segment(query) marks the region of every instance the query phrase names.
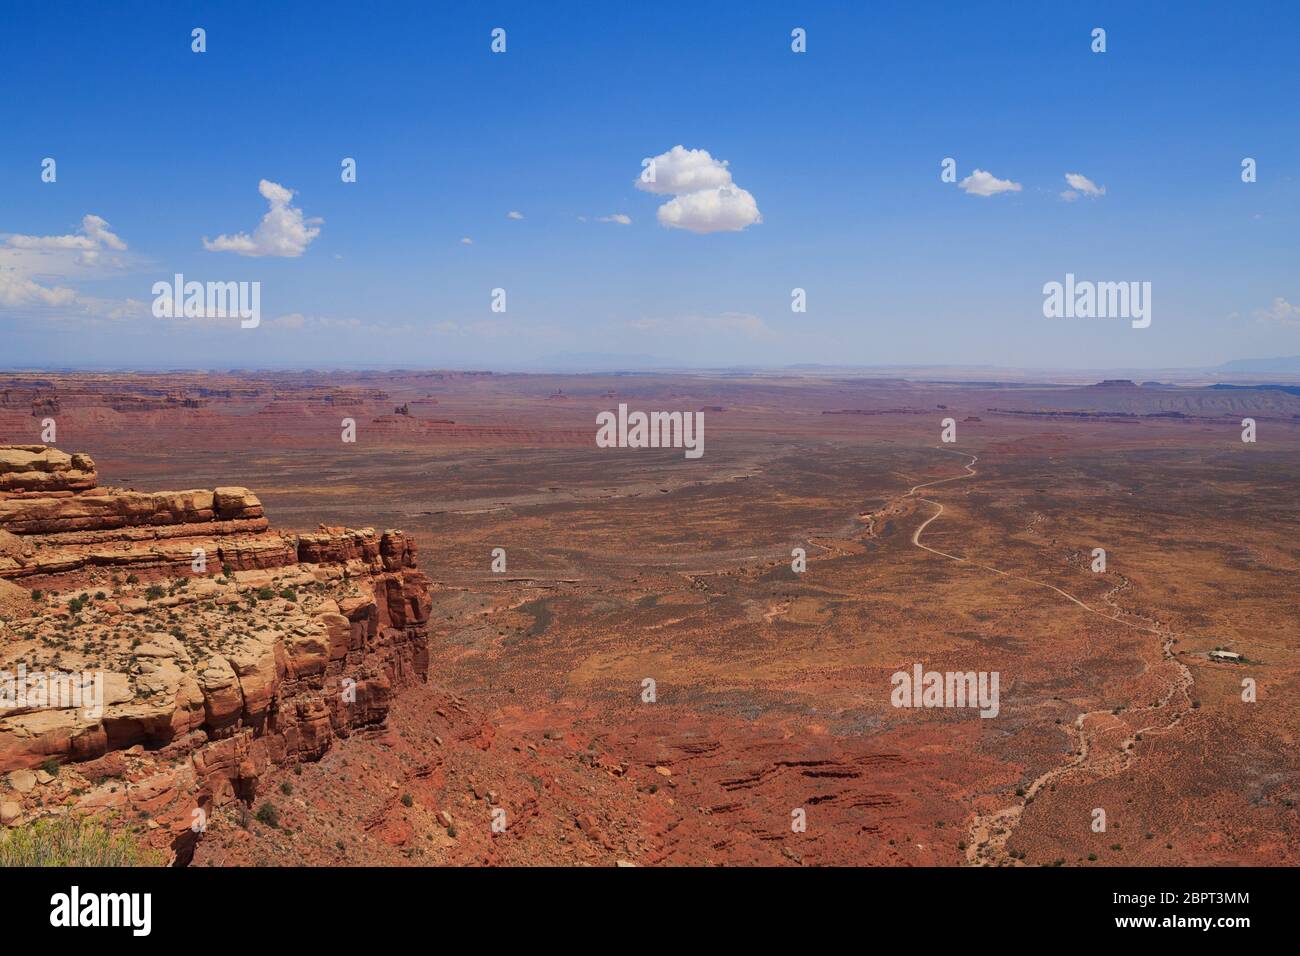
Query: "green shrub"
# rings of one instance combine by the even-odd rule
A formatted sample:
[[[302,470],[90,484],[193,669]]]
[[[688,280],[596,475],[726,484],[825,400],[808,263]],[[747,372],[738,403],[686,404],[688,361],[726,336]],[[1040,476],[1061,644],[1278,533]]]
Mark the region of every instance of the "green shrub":
[[[166,593],[165,589],[160,585],[155,584],[149,587],[146,591],[146,598],[149,600],[156,600],[162,598]]]
[[[108,867],[163,866],[167,861],[161,851],[139,845],[128,833],[112,834],[98,821],[69,814],[65,816],[43,818],[26,825],[0,832],[0,867]]]
[[[266,801],[257,811],[255,815],[257,820],[267,826],[274,828],[278,828],[279,824],[279,816],[278,811],[272,803]]]

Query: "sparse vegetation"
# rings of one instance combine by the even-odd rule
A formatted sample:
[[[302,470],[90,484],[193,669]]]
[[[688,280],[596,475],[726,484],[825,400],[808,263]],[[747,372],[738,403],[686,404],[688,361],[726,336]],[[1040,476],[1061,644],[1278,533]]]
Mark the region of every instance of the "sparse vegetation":
[[[44,818],[23,826],[0,832],[0,867],[116,867],[163,866],[167,860],[161,852],[138,844],[130,833],[110,833],[103,823],[72,814],[63,816]]]

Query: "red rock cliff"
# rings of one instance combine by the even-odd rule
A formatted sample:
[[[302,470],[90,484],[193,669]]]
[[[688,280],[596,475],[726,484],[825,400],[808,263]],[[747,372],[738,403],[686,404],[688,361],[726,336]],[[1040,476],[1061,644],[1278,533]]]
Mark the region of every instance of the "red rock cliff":
[[[257,497],[241,487],[144,494],[97,487],[93,461],[40,446],[0,446],[0,584],[8,579],[9,610],[0,626],[0,675],[9,674],[10,698],[0,701],[0,774],[0,822],[12,825],[48,812],[71,796],[50,782],[28,772],[51,760],[66,764],[87,782],[73,803],[88,811],[144,814],[152,823],[150,840],[186,860],[212,806],[237,799],[251,801],[268,766],[318,759],[339,736],[384,723],[393,694],[403,685],[427,679],[429,582],[416,566],[416,543],[401,532],[328,528],[300,535],[271,531]],[[102,674],[104,692],[101,709],[39,699],[36,674]],[[27,671],[26,703],[14,693],[19,666]]]

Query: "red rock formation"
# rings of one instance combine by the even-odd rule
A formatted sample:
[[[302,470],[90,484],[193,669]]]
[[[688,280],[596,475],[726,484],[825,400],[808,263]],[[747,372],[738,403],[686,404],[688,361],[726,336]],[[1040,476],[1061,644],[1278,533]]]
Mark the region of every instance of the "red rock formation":
[[[93,461],[87,455],[69,455],[56,449],[40,445],[0,445],[0,492],[36,491],[41,492],[65,492],[80,491],[95,487],[96,475]]]
[[[103,673],[105,693],[101,712],[68,706],[0,707],[0,772],[39,767],[44,761],[83,762],[90,781],[122,752],[149,753],[148,772],[116,793],[94,787],[78,801],[85,809],[141,809],[161,823],[153,840],[186,860],[194,845],[193,810],[256,796],[259,778],[272,766],[320,758],[335,739],[384,722],[396,688],[427,679],[429,582],[416,568],[416,544],[400,531],[327,527],[299,536],[269,530],[259,499],[242,487],[149,494],[94,488],[94,462],[38,446],[0,446],[0,478],[23,490],[0,492],[0,576],[62,595],[54,606],[44,597],[32,619],[0,622],[0,672],[52,670],[49,648],[60,671]],[[43,808],[33,796],[3,794],[23,811],[12,823],[40,815]]]

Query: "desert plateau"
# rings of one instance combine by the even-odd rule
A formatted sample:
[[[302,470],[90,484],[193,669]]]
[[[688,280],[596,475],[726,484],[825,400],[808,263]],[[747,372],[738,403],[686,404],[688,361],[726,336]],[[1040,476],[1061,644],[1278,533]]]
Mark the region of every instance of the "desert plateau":
[[[95,814],[167,862],[192,866],[406,864],[1037,866],[1293,865],[1300,862],[1297,561],[1300,413],[1298,390],[1105,381],[1093,384],[921,381],[832,373],[504,374],[400,370],[389,372],[6,373],[0,389],[0,667],[106,672],[103,715],[37,708],[0,717],[0,800],[7,828],[70,812]],[[703,412],[705,455],[693,461],[674,448],[597,448],[596,416],[619,405]],[[897,705],[894,676],[924,670],[999,675],[997,710]],[[39,441],[48,418],[57,419],[57,443]],[[1255,420],[1257,441],[1242,442],[1242,418]]]

